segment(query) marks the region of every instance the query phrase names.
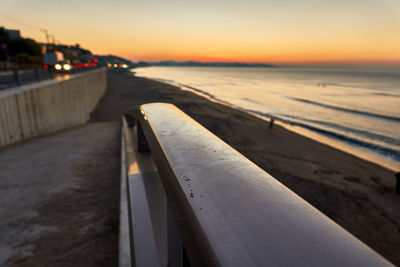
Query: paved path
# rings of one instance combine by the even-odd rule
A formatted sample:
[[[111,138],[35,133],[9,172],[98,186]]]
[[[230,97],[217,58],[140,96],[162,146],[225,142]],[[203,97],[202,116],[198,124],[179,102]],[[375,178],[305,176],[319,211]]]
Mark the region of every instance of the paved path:
[[[118,122],[105,122],[101,123],[92,123],[0,150],[0,266],[115,266],[117,262],[117,234],[119,191],[120,126]]]

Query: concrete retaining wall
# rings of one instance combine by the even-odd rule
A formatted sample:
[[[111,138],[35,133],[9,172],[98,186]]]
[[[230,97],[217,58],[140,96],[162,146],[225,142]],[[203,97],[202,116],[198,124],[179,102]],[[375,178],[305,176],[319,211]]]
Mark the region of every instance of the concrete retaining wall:
[[[90,113],[94,108],[105,91],[106,87],[106,69],[98,69],[92,71],[67,77],[57,80],[46,81],[0,91],[0,147],[54,132],[66,128],[85,123],[89,118]]]

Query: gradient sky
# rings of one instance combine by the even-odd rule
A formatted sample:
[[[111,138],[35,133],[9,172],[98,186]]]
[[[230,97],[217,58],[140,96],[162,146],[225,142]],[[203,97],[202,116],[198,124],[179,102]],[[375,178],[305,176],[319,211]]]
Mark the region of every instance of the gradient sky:
[[[400,0],[229,0],[132,0],[0,0],[0,25],[7,28],[20,29],[23,36],[33,38],[41,42],[45,41],[44,33],[34,28],[44,28],[54,35],[61,43],[70,44],[80,43],[82,47],[89,49],[94,53],[119,55],[134,60],[145,60],[149,61],[173,59],[178,60],[259,62],[280,63],[344,63],[348,62],[363,63],[400,63]],[[1,14],[9,16],[27,25],[21,25]]]

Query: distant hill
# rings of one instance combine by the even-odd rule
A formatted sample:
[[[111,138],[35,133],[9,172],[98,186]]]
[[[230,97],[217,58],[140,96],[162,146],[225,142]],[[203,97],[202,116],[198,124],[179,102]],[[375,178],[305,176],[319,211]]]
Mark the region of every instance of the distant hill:
[[[133,62],[128,60],[121,57],[116,56],[112,55],[95,55],[94,57],[98,59],[103,61],[104,62],[110,63],[125,64],[131,65],[135,64]]]
[[[192,61],[179,62],[173,61],[161,61],[159,62],[150,62],[148,63],[152,66],[175,66],[196,67],[200,66],[205,67],[274,67],[276,66],[271,64],[257,63],[249,63],[227,62],[213,62],[207,63]]]
[[[133,62],[124,58],[118,56],[112,55],[95,55],[95,57],[101,61],[106,64],[108,63],[115,64],[125,64],[129,66],[129,68],[142,67],[151,66],[147,63],[142,61],[137,62]]]

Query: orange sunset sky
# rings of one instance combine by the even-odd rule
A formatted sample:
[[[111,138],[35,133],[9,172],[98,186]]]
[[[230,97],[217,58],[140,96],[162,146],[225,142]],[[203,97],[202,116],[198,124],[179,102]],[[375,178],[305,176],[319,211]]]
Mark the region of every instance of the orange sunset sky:
[[[400,63],[400,0],[264,0],[205,0],[201,1],[187,0],[112,0],[63,0],[0,0],[0,26],[13,29],[20,29],[23,36],[32,38],[45,43],[45,35],[39,29],[47,29],[60,43],[69,44],[77,43],[97,54],[115,54],[135,61],[142,60],[147,61],[170,60],[225,61],[282,63]]]

